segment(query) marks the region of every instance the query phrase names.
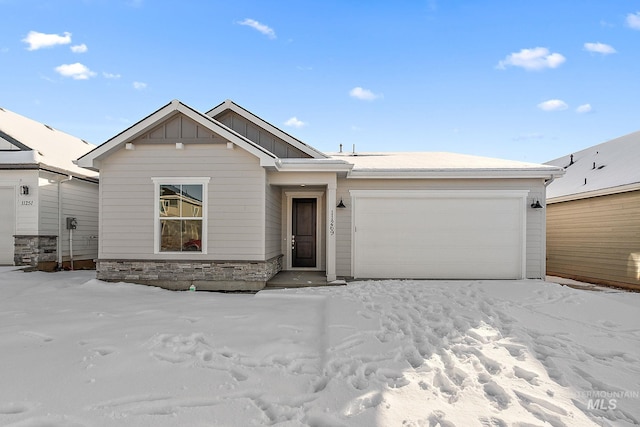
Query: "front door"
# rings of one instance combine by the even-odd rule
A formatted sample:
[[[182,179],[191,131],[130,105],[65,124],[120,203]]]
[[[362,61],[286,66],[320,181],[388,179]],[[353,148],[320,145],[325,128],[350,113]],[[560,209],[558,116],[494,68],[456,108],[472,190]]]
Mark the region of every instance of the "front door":
[[[292,204],[292,267],[316,267],[316,229],[317,199],[302,198],[300,199],[293,199]]]

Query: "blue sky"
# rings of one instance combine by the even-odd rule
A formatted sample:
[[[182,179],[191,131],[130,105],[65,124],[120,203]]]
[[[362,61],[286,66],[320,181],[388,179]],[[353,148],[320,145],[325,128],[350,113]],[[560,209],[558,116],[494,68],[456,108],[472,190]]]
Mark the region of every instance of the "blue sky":
[[[287,132],[324,151],[337,151],[339,144],[361,151],[446,151],[535,162],[543,162],[640,129],[640,0],[550,0],[528,1],[500,0],[475,1],[437,0],[412,1],[346,0],[314,1],[296,0],[172,1],[156,0],[0,0],[0,77],[0,106],[90,141],[98,145],[175,98],[203,112],[229,98]]]

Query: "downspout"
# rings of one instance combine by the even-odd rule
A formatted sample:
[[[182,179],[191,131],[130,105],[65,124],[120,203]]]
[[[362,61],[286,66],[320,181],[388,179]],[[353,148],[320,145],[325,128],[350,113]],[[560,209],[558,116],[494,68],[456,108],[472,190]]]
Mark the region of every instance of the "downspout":
[[[71,174],[67,179],[60,180],[57,184],[58,196],[58,213],[59,225],[57,245],[58,261],[58,269],[61,270],[63,265],[62,242],[61,242],[63,231],[63,217],[62,219],[63,211],[63,204],[62,183],[70,181],[74,178]]]

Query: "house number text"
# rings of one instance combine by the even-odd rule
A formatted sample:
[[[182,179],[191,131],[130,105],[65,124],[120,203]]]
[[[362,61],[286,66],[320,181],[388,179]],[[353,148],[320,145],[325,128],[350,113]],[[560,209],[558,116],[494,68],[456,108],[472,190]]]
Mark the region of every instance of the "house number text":
[[[22,202],[21,200],[21,205],[24,206],[33,206],[34,202],[33,200],[23,200]]]

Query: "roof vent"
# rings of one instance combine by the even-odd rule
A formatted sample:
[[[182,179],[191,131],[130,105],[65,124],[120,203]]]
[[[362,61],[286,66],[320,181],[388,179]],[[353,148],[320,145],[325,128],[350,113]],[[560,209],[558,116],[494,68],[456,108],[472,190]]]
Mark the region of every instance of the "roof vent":
[[[89,145],[89,142],[85,141],[87,140],[81,139],[82,142],[88,145]]]
[[[45,127],[52,131],[54,131],[54,129],[50,126],[46,124],[44,124]]]
[[[0,106],[0,111],[5,112],[5,109],[1,107]]]

